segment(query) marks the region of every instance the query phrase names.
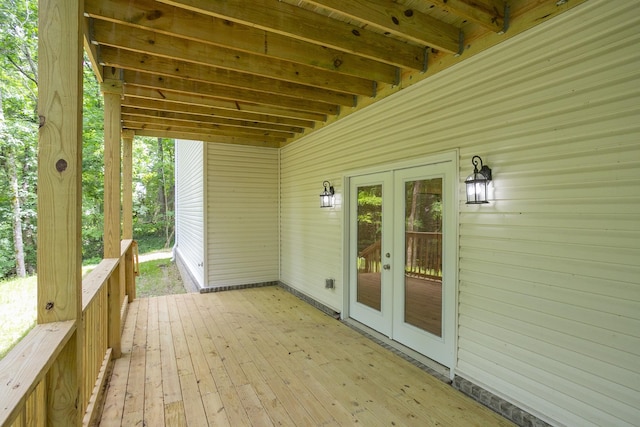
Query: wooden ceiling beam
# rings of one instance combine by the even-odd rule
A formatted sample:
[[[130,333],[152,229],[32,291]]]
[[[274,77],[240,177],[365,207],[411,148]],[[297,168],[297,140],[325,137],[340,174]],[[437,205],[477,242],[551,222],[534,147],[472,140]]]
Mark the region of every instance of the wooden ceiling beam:
[[[218,108],[192,104],[186,104],[175,102],[125,96],[122,101],[123,111],[125,106],[134,109],[139,109],[161,113],[181,113],[190,115],[224,119],[231,119],[241,121],[247,121],[255,123],[262,123],[270,125],[288,126],[294,128],[315,128],[315,122],[308,120],[303,120],[235,110],[229,110]]]
[[[270,138],[254,138],[231,136],[218,135],[209,133],[185,132],[171,131],[166,131],[155,129],[138,129],[134,130],[136,136],[158,137],[161,138],[194,140],[212,143],[219,143],[237,145],[243,145],[273,148],[278,148],[282,145],[282,141]]]
[[[185,93],[166,90],[162,87],[137,86],[130,83],[124,86],[125,99],[128,97],[172,102],[187,105],[193,105],[223,109],[230,111],[264,114],[280,117],[321,122],[327,121],[327,115],[325,114],[278,107],[245,102],[232,101],[223,99],[219,99],[197,93]]]
[[[247,102],[279,107],[289,109],[306,111],[328,115],[336,115],[340,112],[338,105],[293,97],[285,95],[269,94],[198,81],[187,80],[161,75],[124,70],[124,85],[132,84],[152,88],[158,90],[163,90],[186,93],[194,95],[198,94],[235,102]]]
[[[228,136],[245,138],[278,143],[282,143],[286,141],[286,138],[279,136],[231,130],[208,129],[200,127],[194,127],[141,122],[130,120],[122,120],[123,128],[135,130],[155,130],[171,132],[177,132],[183,134],[207,134],[213,136]]]
[[[346,16],[359,21],[376,27],[381,30],[402,38],[450,53],[457,53],[460,49],[460,29],[430,16],[419,12],[400,4],[386,0],[369,0],[365,2],[337,0],[305,0],[306,2]]]
[[[102,72],[102,68],[99,64],[98,59],[97,46],[93,43],[91,39],[90,18],[84,17],[82,21],[83,29],[83,42],[84,50],[86,54],[89,59],[91,66],[95,76],[99,83],[103,83],[104,79]]]
[[[365,79],[393,84],[398,82],[398,69],[394,66],[323,46],[294,39],[255,28],[208,16],[159,3],[153,0],[85,0],[85,14],[92,17],[147,29],[165,34],[225,47],[249,53],[266,56]]]
[[[327,90],[374,97],[374,81],[340,74],[290,62],[247,53],[200,42],[174,37],[148,30],[100,20],[93,20],[94,39],[98,44],[125,49],[129,51],[143,52],[166,58],[187,61],[193,63],[290,82],[290,83],[316,87]]]
[[[227,87],[231,90],[248,90],[258,92],[263,92],[261,96],[266,97],[285,93],[291,97],[345,106],[355,106],[356,100],[355,95],[321,89],[258,76],[220,69],[198,64],[105,46],[100,51],[100,61],[103,65],[128,70],[161,75],[199,82],[215,84]]]
[[[505,1],[501,0],[430,0],[434,5],[452,14],[463,17],[469,21],[474,22],[493,32],[499,33],[505,31]]]
[[[359,55],[392,65],[419,71],[424,70],[426,50],[424,46],[416,46],[340,21],[316,13],[287,3],[265,0],[252,0],[250,8],[244,0],[227,0],[223,2],[206,0],[156,0],[160,2],[215,17],[228,20],[278,34]]]
[[[282,132],[270,130],[242,128],[234,126],[217,125],[208,123],[198,122],[187,122],[180,120],[176,120],[163,118],[147,117],[143,119],[139,116],[131,116],[122,114],[122,123],[129,128],[137,126],[144,128],[151,126],[159,126],[165,130],[174,130],[189,129],[205,133],[211,131],[220,132],[221,134],[237,136],[246,136],[269,137],[281,138],[285,140],[294,136],[293,132]]]
[[[248,121],[223,118],[214,116],[187,114],[188,113],[162,111],[124,106],[121,109],[121,113],[129,117],[140,117],[142,121],[146,118],[158,118],[182,121],[189,123],[196,122],[206,123],[216,125],[242,127],[260,129],[270,131],[275,131],[293,133],[302,133],[305,128],[283,125]]]

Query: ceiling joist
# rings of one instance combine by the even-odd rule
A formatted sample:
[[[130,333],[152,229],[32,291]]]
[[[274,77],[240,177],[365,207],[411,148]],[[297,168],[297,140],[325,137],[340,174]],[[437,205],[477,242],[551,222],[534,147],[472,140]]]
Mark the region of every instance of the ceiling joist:
[[[214,2],[207,0],[157,0],[163,3],[211,16],[262,29],[295,39],[333,48],[345,52],[352,53],[395,66],[423,71],[425,51],[424,47],[412,45],[338,20],[328,19],[324,16],[288,3],[269,0],[252,0],[250,6],[243,0],[230,0],[222,2]]]
[[[204,141],[272,147],[281,147],[447,68],[510,37],[585,1],[577,0],[558,5],[554,0],[500,0],[91,0],[84,0],[84,47],[100,82],[109,77],[122,91],[122,126],[139,135],[196,139]]]
[[[369,80],[391,83],[397,83],[397,67],[377,61],[370,60],[361,56],[347,53],[247,26],[159,3],[153,0],[137,0],[133,3],[129,0],[85,0],[85,14],[92,17],[154,31],[161,34],[202,42],[235,50],[327,70],[335,73],[349,75]]]

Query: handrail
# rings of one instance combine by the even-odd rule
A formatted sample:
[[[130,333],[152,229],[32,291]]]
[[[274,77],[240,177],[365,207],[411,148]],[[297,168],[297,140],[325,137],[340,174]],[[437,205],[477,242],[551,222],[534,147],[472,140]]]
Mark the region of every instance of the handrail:
[[[47,374],[76,330],[81,331],[83,335],[82,359],[77,361],[83,365],[83,377],[77,379],[81,384],[82,393],[78,405],[84,413],[84,424],[91,424],[99,397],[104,391],[105,374],[112,357],[119,357],[121,326],[126,314],[121,314],[121,307],[135,298],[134,252],[137,248],[136,242],[130,239],[121,242],[121,254],[119,258],[104,259],[82,279],[82,319],[36,325],[0,363],[0,426],[23,425],[40,425],[48,412],[47,390],[53,385],[47,383]]]
[[[442,273],[442,232],[429,232],[405,231],[405,238],[406,251],[405,256],[405,273],[413,277],[437,280],[441,279]],[[380,271],[381,257],[381,240],[378,240],[373,243],[358,253],[358,257],[364,260],[358,263],[360,273],[376,273]]]
[[[46,375],[52,365],[76,329],[76,320],[58,322],[36,325],[16,346],[5,358],[0,361],[0,396],[2,396],[2,403],[0,407],[0,426],[9,425],[20,416],[21,410],[29,397]]]
[[[109,259],[104,259],[90,272],[83,278],[82,293],[82,308],[84,312],[98,293],[101,288],[119,264],[119,258],[111,258]]]

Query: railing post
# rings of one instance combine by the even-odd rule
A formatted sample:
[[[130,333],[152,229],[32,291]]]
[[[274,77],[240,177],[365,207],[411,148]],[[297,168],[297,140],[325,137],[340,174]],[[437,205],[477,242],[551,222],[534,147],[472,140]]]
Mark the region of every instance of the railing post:
[[[136,243],[132,242],[125,254],[126,276],[126,292],[129,298],[129,302],[133,301],[136,297],[136,278],[134,268],[134,252]]]
[[[37,254],[38,276],[38,324],[69,320],[75,321],[75,331],[48,371],[46,380],[47,398],[46,418],[40,421],[50,426],[81,426],[84,410],[81,406],[83,365],[82,351],[83,345],[82,305],[81,194],[82,159],[82,75],[83,45],[82,34],[83,2],[78,0],[39,0],[38,87],[39,141],[38,164],[38,243]]]
[[[120,231],[121,187],[120,183],[121,163],[121,110],[122,82],[119,78],[119,71],[105,66],[104,73],[105,80],[101,87],[104,98],[104,136],[105,140],[104,157],[104,258],[120,258],[121,254],[120,243]],[[120,276],[120,269],[124,267],[119,265],[109,279],[108,303],[109,307],[108,327],[108,344],[112,349],[113,358],[118,358],[121,354],[121,321],[120,312],[123,296],[121,291]]]

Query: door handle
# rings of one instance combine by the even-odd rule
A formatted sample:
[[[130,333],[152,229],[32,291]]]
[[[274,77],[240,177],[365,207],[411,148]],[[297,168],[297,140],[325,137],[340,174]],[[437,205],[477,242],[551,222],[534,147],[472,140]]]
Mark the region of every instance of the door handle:
[[[383,267],[383,269],[388,270],[390,270],[391,267],[390,264],[384,264]]]

